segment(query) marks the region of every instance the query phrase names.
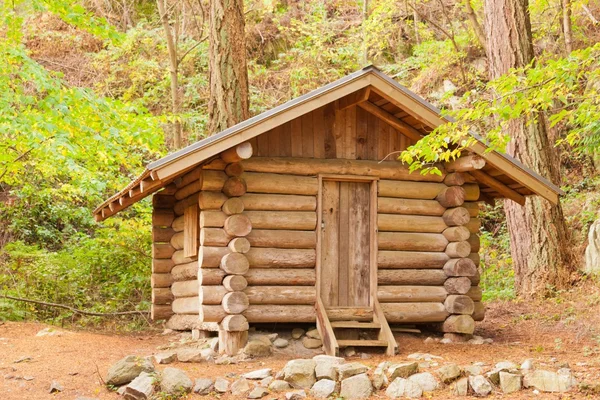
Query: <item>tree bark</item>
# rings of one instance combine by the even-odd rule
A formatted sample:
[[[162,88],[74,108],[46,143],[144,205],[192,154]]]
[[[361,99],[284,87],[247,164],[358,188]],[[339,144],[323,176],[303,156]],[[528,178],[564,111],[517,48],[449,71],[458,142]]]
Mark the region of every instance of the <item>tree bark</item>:
[[[465,0],[465,8],[470,22],[475,33],[477,39],[480,45],[485,49],[486,47],[486,38],[485,33],[478,19],[477,20],[477,15],[472,7],[471,0]]]
[[[554,205],[538,196],[528,198],[524,207],[510,200],[505,200],[505,208],[511,243],[511,250],[515,275],[516,292],[523,297],[544,296],[551,287],[561,288],[567,285],[571,271],[568,262],[568,235],[561,205]],[[494,79],[508,72],[510,68],[524,67],[534,60],[531,27],[527,0],[486,0],[485,11],[490,78]],[[511,121],[506,126],[511,138],[507,152],[538,173],[554,182],[559,182],[559,169],[558,160],[548,137],[545,120],[542,116],[534,121],[525,117]]]
[[[248,80],[246,58],[246,48],[245,44],[243,0],[210,0],[210,8],[209,39],[210,43],[209,60],[209,70],[210,98],[208,106],[209,110],[209,134],[214,134],[249,118]]]
[[[572,28],[571,15],[572,13],[571,0],[562,0],[562,8],[563,18],[562,25],[565,43],[565,49],[567,54],[570,54],[573,50],[573,39]]]

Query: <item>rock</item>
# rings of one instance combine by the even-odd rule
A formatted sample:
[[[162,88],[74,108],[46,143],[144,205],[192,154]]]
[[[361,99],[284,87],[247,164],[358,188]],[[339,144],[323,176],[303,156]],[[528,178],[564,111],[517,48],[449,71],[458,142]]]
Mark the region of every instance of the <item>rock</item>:
[[[398,364],[392,364],[388,369],[389,379],[392,381],[399,377],[402,378],[407,378],[412,375],[418,372],[418,362],[405,362]]]
[[[455,380],[460,377],[461,373],[461,369],[455,364],[448,364],[443,366],[436,371],[442,382],[447,384]]]
[[[131,382],[124,388],[123,395],[125,399],[130,400],[145,400],[150,398],[154,393],[154,388],[155,378],[147,372],[143,372]]]
[[[232,383],[230,388],[232,396],[240,396],[250,391],[251,389],[250,383],[244,378],[240,378]]]
[[[485,374],[485,376],[491,383],[498,386],[500,381],[499,374],[501,371],[497,369],[493,369]]]
[[[243,378],[253,380],[260,380],[271,376],[271,374],[272,370],[270,368],[266,368],[264,369],[256,370],[242,375]]]
[[[448,338],[444,338],[440,340],[440,343],[443,344],[453,344],[452,339]]]
[[[174,352],[165,352],[163,353],[155,354],[154,357],[155,361],[159,364],[169,364],[175,361],[178,355]]]
[[[297,340],[298,339],[299,339],[304,335],[305,331],[304,329],[300,328],[294,328],[291,333],[292,338]]]
[[[221,377],[217,377],[215,381],[214,386],[215,391],[219,393],[224,393],[228,392],[230,383],[227,379]]]
[[[267,336],[270,340],[273,343],[277,338],[278,340],[278,333],[270,333],[272,334],[268,334]]]
[[[272,376],[268,376],[268,377],[262,379],[258,382],[258,386],[265,387],[265,388],[269,386],[272,381],[273,383],[274,379]]]
[[[328,379],[323,379],[316,382],[312,387],[310,391],[311,396],[318,398],[328,398],[331,394],[335,392],[336,388],[336,381]]]
[[[177,351],[177,358],[179,362],[188,363],[197,363],[201,362],[205,360],[200,349],[181,349]]]
[[[360,374],[352,376],[341,381],[341,387],[340,396],[345,399],[366,399],[370,397],[373,390],[371,381],[365,373],[360,373]],[[341,377],[341,371],[340,374]]]
[[[275,380],[268,385],[268,389],[274,392],[282,392],[288,390],[292,388],[290,384],[287,382],[283,380]]]
[[[163,330],[162,335],[164,335],[164,336],[172,334],[174,331],[171,329],[168,328]]]
[[[46,327],[48,328],[43,329],[38,332],[37,331],[36,337],[51,336],[62,336],[64,332],[60,331],[50,327]]]
[[[469,340],[467,343],[473,345],[482,345],[486,343],[486,342],[483,338],[479,337],[475,337],[475,338]]]
[[[509,361],[501,361],[503,362],[498,362],[495,366],[496,369],[502,371],[504,371],[517,370],[518,368],[517,364],[514,363]]]
[[[316,363],[314,360],[300,359],[292,360],[287,363],[283,369],[284,375],[284,380],[288,382],[293,388],[310,389],[316,381],[315,371]]]
[[[312,358],[316,363],[315,373],[317,380],[324,379],[331,379],[329,380],[337,381],[338,372],[337,367],[345,362],[344,358],[325,355],[319,355]]]
[[[317,329],[312,329],[306,332],[306,336],[313,339],[317,339],[321,340],[321,337]]]
[[[218,343],[218,338],[211,338],[208,343],[209,344],[209,348],[213,350],[214,352],[218,352],[219,347]]]
[[[356,356],[356,351],[354,347],[346,347],[344,350],[344,356],[347,357],[353,357],[355,354]]]
[[[501,390],[505,393],[512,393],[520,390],[522,386],[522,376],[517,374],[509,373],[510,372],[501,371],[499,374],[500,386]]]
[[[449,339],[453,342],[458,343],[465,343],[469,340],[473,338],[473,335],[468,334],[454,333],[445,333],[444,336],[445,339]]]
[[[287,392],[285,395],[286,400],[298,400],[306,398],[306,394],[304,390],[297,390],[295,391]]]
[[[120,387],[117,390],[117,394],[121,396],[123,396],[127,387],[127,385],[124,385]]]
[[[454,396],[466,396],[468,393],[468,378],[461,378],[454,384],[451,391]]]
[[[281,338],[277,338],[273,343],[273,345],[277,348],[283,348],[287,347],[289,343],[288,340]]]
[[[486,396],[492,392],[492,386],[489,382],[485,377],[481,375],[471,376],[468,378],[469,384],[476,396],[482,396],[480,397]]]
[[[109,368],[106,380],[108,385],[117,386],[123,385],[129,383],[137,377],[143,372],[149,373],[154,372],[154,367],[152,363],[149,359],[131,355],[120,360]]]
[[[207,395],[212,391],[214,387],[214,383],[212,379],[208,378],[198,378],[195,382],[193,389],[193,392],[200,395]]]
[[[255,334],[248,339],[251,341],[260,341],[266,345],[270,346],[272,343],[272,342],[268,335],[260,334]]]
[[[161,391],[171,395],[179,395],[188,393],[192,390],[193,384],[192,380],[187,376],[185,372],[177,368],[167,367],[161,373],[161,379],[160,381]]]
[[[432,337],[427,337],[424,341],[424,343],[434,343],[438,341],[439,341]]]
[[[218,355],[213,349],[209,348],[205,348],[200,351],[201,357],[205,360],[209,361],[214,359],[214,358],[218,356]]]
[[[13,361],[13,363],[17,363],[28,362],[32,360],[33,358],[30,356],[22,356],[17,359]]]
[[[322,347],[322,342],[320,339],[316,339],[308,337],[304,337],[302,341],[303,344],[305,348],[310,349],[316,349]]]
[[[404,378],[399,377],[394,380],[389,386],[386,391],[386,394],[388,397],[393,399],[406,397],[411,398],[419,398],[422,396],[423,392],[420,386],[416,383]]]
[[[442,357],[429,354],[425,353],[413,353],[409,355],[408,354],[407,358],[413,360],[421,360],[430,361],[436,359],[442,359]]]
[[[79,396],[74,399],[76,400],[99,400],[101,399],[88,397],[83,396]]]
[[[533,370],[534,368],[534,363],[533,359],[525,359],[521,365],[521,370]]]
[[[360,374],[366,373],[369,368],[363,364],[356,362],[344,364],[338,366],[338,378],[340,381],[353,376]]]
[[[378,366],[373,373],[372,380],[373,387],[377,390],[380,390],[382,387],[387,386],[389,381],[385,372],[389,365],[389,362],[381,362]]]
[[[243,351],[245,355],[252,357],[263,357],[271,355],[272,350],[270,340],[268,344],[261,340],[252,340],[248,342]]]
[[[471,365],[467,366],[464,366],[463,369],[466,375],[469,376],[481,375],[483,373],[483,369],[481,366],[475,365]]]
[[[51,383],[49,390],[49,393],[53,393],[62,392],[64,389],[62,385],[57,381],[53,380]]]
[[[250,399],[259,399],[267,395],[269,392],[266,388],[258,386],[259,387],[256,387],[249,393],[247,397]]]
[[[433,391],[437,389],[439,385],[436,379],[431,373],[427,372],[422,372],[424,373],[420,373],[413,375],[411,375],[408,379],[413,382],[418,384],[424,392],[428,392]]]
[[[525,374],[523,380],[523,386],[527,388],[532,387],[542,392],[566,392],[572,387],[576,385],[576,381],[569,370],[559,370],[559,373],[543,370],[535,370]]]
[[[600,274],[600,219],[593,222],[589,229],[588,238],[588,244],[585,251],[585,265],[582,271],[588,274]]]

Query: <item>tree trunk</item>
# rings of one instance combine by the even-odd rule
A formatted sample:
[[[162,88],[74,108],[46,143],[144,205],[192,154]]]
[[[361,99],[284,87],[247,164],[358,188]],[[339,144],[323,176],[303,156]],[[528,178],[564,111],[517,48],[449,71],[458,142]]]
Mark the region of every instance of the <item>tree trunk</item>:
[[[482,27],[477,18],[477,15],[472,7],[471,0],[466,0],[465,3],[466,12],[477,39],[480,45],[485,49],[486,47],[486,37]]]
[[[244,120],[249,117],[248,80],[246,60],[246,48],[245,44],[243,0],[210,0],[210,9],[209,38],[210,42],[209,61],[210,74],[209,78],[210,88],[209,113],[209,134],[217,133]]]
[[[573,50],[573,39],[572,28],[571,15],[572,13],[571,0],[562,0],[562,8],[563,18],[562,25],[565,43],[565,49],[567,54],[570,54]]]
[[[524,208],[509,200],[505,200],[505,210],[511,241],[511,250],[515,274],[515,282],[517,293],[524,297],[543,295],[552,287],[564,287],[569,280],[570,268],[567,262],[568,236],[561,205],[554,205],[538,196],[528,198]],[[510,68],[524,67],[534,59],[531,28],[528,7],[528,0],[486,0],[485,10],[490,78],[494,79],[508,72]],[[508,122],[507,128],[511,138],[507,152],[543,176],[554,182],[559,182],[559,170],[558,161],[553,148],[548,138],[547,127],[542,116],[536,121],[531,121],[524,117]]]

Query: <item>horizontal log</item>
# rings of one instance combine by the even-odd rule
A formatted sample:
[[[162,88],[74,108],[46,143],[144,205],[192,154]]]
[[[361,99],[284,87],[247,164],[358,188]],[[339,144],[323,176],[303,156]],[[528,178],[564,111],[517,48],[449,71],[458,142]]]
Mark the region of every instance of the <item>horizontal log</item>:
[[[250,159],[253,153],[252,145],[248,142],[244,142],[239,144],[220,153],[220,157],[226,164],[232,163],[241,162],[239,161]]]
[[[244,204],[245,210],[256,211],[315,211],[316,207],[317,201],[315,196],[288,195],[280,194],[264,194],[248,193],[241,197],[240,197]]]
[[[231,215],[238,214],[242,213],[244,210],[244,205],[243,200],[239,197],[233,197],[228,199],[228,200],[224,202],[221,208],[223,212],[227,215]]]
[[[448,241],[453,242],[465,241],[468,240],[471,234],[467,227],[463,226],[453,226],[446,229],[442,232],[444,236]]]
[[[262,285],[279,285],[283,286],[287,285],[294,286],[311,286],[316,284],[316,274],[314,268],[299,269],[301,268],[251,268],[244,276],[248,282],[248,284],[257,286]]]
[[[472,334],[474,331],[474,322],[473,318],[469,315],[450,315],[441,325],[440,323],[439,327],[442,332]]]
[[[201,322],[215,322],[220,323],[227,314],[223,309],[222,305],[199,305],[198,312],[199,317],[198,317]]]
[[[446,163],[445,166],[447,172],[465,172],[482,169],[486,165],[486,161],[481,156],[477,155],[470,155],[466,156],[463,156],[455,160]]]
[[[378,238],[378,248],[381,250],[419,251],[444,251],[448,245],[448,241],[442,234],[428,233],[396,232],[379,232],[377,236]]]
[[[398,181],[384,180],[380,180],[378,186],[378,195],[381,197],[390,197],[401,198],[418,199],[433,200],[444,189],[448,187],[442,183],[420,182]]]
[[[410,172],[407,166],[397,161],[386,161],[382,162],[366,160],[332,159],[292,158],[254,157],[250,159],[242,162],[246,171],[250,171],[268,173],[277,173],[284,171],[289,174],[302,175],[334,174],[341,175],[355,175],[376,176],[382,179],[388,179],[412,181],[426,181],[441,182],[444,178],[444,174],[441,176],[433,174],[422,175]]]
[[[200,212],[199,223],[201,228],[209,228],[207,227],[221,228],[224,226],[225,220],[229,217],[221,211],[213,210],[205,210]]]
[[[474,311],[472,315],[472,317],[475,321],[480,322],[478,321],[483,321],[485,317],[485,305],[481,302],[474,302]]]
[[[478,268],[479,268],[481,261],[479,253],[472,253],[467,257],[473,260],[473,261]]]
[[[152,304],[162,305],[171,304],[174,298],[174,296],[170,288],[152,288],[151,299]]]
[[[224,317],[220,324],[220,328],[225,331],[230,332],[239,332],[246,331],[250,328],[247,319],[243,315],[228,315]]]
[[[450,208],[445,211],[442,217],[446,225],[451,226],[459,226],[467,224],[470,220],[470,216],[469,212],[466,208],[462,207],[456,207],[454,208]]]
[[[180,250],[184,248],[184,232],[176,232],[172,237],[170,241],[170,245],[176,250]]]
[[[198,272],[198,281],[199,285],[220,285],[225,277],[225,272],[220,269],[212,268],[200,268]]]
[[[404,324],[442,322],[447,318],[449,314],[442,303],[436,302],[430,303],[382,303],[381,306],[388,323],[400,323]]]
[[[211,246],[224,247],[228,245],[232,238],[233,237],[229,235],[221,228],[213,228],[205,227],[200,229],[200,246]]]
[[[346,321],[350,320],[355,321],[373,321],[373,310],[368,307],[335,307],[333,308],[327,308],[326,310],[327,316],[330,321]]]
[[[223,228],[228,235],[233,236],[245,236],[249,234],[252,230],[252,224],[248,216],[244,214],[235,214],[227,217],[224,223]]]
[[[199,179],[177,190],[174,197],[178,200],[181,200],[200,191],[220,191],[228,177],[223,171],[203,170]]]
[[[173,315],[172,306],[170,305],[162,305],[152,304],[151,307],[151,317],[152,321],[165,320],[169,318]]]
[[[158,193],[154,194],[152,198],[152,202],[153,208],[158,209],[171,209],[173,208],[175,203],[175,199],[173,195],[160,194]]]
[[[480,196],[480,189],[478,184],[476,183],[468,183],[462,186],[465,190],[465,201],[478,201]]]
[[[415,302],[419,303],[428,302],[444,302],[447,296],[447,292],[443,286],[378,286],[377,293],[378,300],[382,303],[404,303]]]
[[[175,184],[177,189],[181,188],[201,179],[202,175],[203,172],[201,167],[197,167],[195,168],[189,172],[178,178],[174,181]]]
[[[316,315],[314,305],[250,305],[247,310],[245,310],[243,314],[250,323],[312,323],[316,321]]]
[[[183,215],[181,215],[174,219],[173,223],[172,224],[172,229],[176,232],[180,232],[184,230],[184,219]],[[181,214],[183,214],[183,209],[182,212]]]
[[[246,211],[244,214],[250,219],[253,229],[295,230],[314,230],[316,226],[317,217],[315,212],[301,211]]]
[[[288,249],[266,248],[257,248],[253,247],[245,254],[251,266],[261,268],[278,268],[295,267],[299,268],[314,267],[316,263],[316,251],[313,249]]]
[[[462,207],[467,208],[471,217],[477,217],[479,214],[480,209],[479,208],[479,202],[467,201],[463,203]]]
[[[302,305],[314,305],[316,301],[316,290],[314,286],[249,286],[243,291],[248,297],[250,304],[268,304],[285,305],[289,304]]]
[[[172,259],[153,259],[152,262],[152,272],[155,273],[170,273],[174,265]]]
[[[193,261],[185,264],[181,264],[174,266],[171,272],[172,277],[175,282],[192,280],[197,278],[198,270],[198,263],[195,261]]]
[[[472,286],[466,294],[466,296],[470,297],[473,301],[477,302],[481,302],[483,293],[481,288],[477,286]]]
[[[198,263],[200,267],[205,268],[219,268],[221,264],[221,259],[226,255],[230,253],[230,250],[226,247],[201,246],[199,250]]]
[[[471,248],[469,242],[465,241],[460,242],[452,242],[448,244],[445,251],[448,256],[452,258],[461,258],[468,257],[471,252]]]
[[[240,275],[227,275],[223,280],[223,285],[227,291],[242,291],[248,287],[248,283],[245,277]]]
[[[227,292],[223,298],[222,302],[222,306],[225,312],[229,314],[239,314],[246,310],[249,305],[249,301],[247,295],[243,292],[235,291],[237,292]]]
[[[228,247],[229,248],[231,252],[244,254],[248,252],[249,251],[251,247],[250,243],[246,237],[236,237],[238,238],[234,238],[229,242]]]
[[[447,227],[444,221],[441,217],[429,216],[407,215],[389,214],[378,214],[378,227],[379,231],[409,232],[434,233],[442,233]]]
[[[294,175],[289,175],[270,173],[259,173],[245,172],[242,176],[246,183],[248,193],[288,194],[303,195],[316,195],[318,192],[318,181],[316,177],[305,177]]]
[[[447,311],[452,314],[464,314],[471,315],[474,310],[474,305],[473,301],[470,297],[463,295],[448,295],[444,302],[444,305]]]
[[[175,251],[175,250],[170,244],[166,243],[153,243],[152,246],[152,258],[155,259],[167,259],[171,258]]]
[[[176,202],[174,206],[174,211],[175,215],[180,216],[184,214],[184,210],[188,207],[194,204],[197,204],[199,195],[199,193],[195,193],[181,200]]]
[[[184,264],[189,263],[193,261],[196,261],[197,257],[185,257],[184,255],[184,251],[182,250],[178,250],[173,253],[173,254],[171,258],[175,265]]]
[[[244,170],[243,166],[241,162],[235,162],[227,164],[224,170],[225,172],[229,177],[234,177],[232,176],[238,177],[242,175],[244,171]]]
[[[171,290],[172,294],[176,297],[187,297],[198,296],[199,292],[199,284],[197,278],[192,280],[180,281],[174,282],[171,286]]]
[[[168,320],[166,324],[166,328],[181,331],[189,331],[195,329],[203,331],[211,331],[215,332],[219,330],[219,326],[217,323],[203,322],[200,321],[198,315],[191,315],[175,314]]]
[[[443,183],[447,185],[448,186],[461,186],[466,182],[465,178],[465,174],[458,172],[451,172],[453,173],[448,173],[444,179]]]
[[[386,197],[378,197],[378,213],[413,215],[419,215],[440,216],[444,213],[445,209],[437,200],[431,200],[409,199]]]
[[[199,194],[197,201],[199,206],[201,210],[220,210],[228,198],[223,193],[215,191],[204,191]]]
[[[312,249],[316,248],[316,233],[312,231],[286,230],[275,230],[253,229],[246,237],[252,247],[292,248],[305,249]]]
[[[479,252],[481,244],[479,235],[475,234],[470,234],[470,235],[466,240],[470,243],[471,247],[471,251],[475,253]]]
[[[171,237],[175,234],[175,232],[172,228],[166,227],[153,227],[152,230],[152,241],[155,242],[161,242],[165,243],[170,241]]]
[[[434,286],[443,284],[447,278],[446,274],[441,269],[378,269],[378,285],[427,285]]]
[[[444,286],[449,294],[459,294],[464,295],[470,290],[471,286],[471,280],[467,277],[452,277],[445,280]]]
[[[214,285],[208,286],[203,284],[198,291],[198,296],[200,304],[205,305],[220,305],[224,297],[228,292],[224,286],[220,285]]]
[[[431,268],[442,268],[449,258],[445,253],[439,252],[418,252],[396,251],[378,251],[378,268],[397,268],[418,269],[422,268],[426,269]]]
[[[466,195],[464,189],[460,186],[450,186],[445,188],[436,196],[436,200],[440,203],[440,205],[447,208],[452,207],[456,207],[460,206],[464,203]]]
[[[198,315],[200,305],[198,295],[193,297],[187,297],[177,298],[172,302],[172,306],[173,312],[177,314],[181,314]]]
[[[173,210],[167,209],[153,209],[152,216],[152,226],[161,227],[170,227],[175,217]]]
[[[479,270],[477,270],[474,276],[470,276],[469,278],[471,281],[472,285],[476,286],[477,285],[480,283],[480,274]]]
[[[166,288],[170,287],[173,281],[172,274],[168,273],[153,273],[151,276],[151,287],[154,288]]]
[[[248,270],[250,265],[249,262],[249,258],[246,257],[246,255],[239,253],[228,253],[222,257],[220,264],[220,268],[228,274],[235,275],[241,275],[245,274]]]
[[[460,276],[468,277],[475,276],[477,272],[477,268],[472,260],[468,258],[452,258],[444,265],[443,270],[446,276],[451,277],[462,277]]]
[[[222,190],[225,195],[229,197],[237,197],[241,196],[245,194],[247,190],[246,184],[243,178],[239,177],[229,177],[224,184]]]

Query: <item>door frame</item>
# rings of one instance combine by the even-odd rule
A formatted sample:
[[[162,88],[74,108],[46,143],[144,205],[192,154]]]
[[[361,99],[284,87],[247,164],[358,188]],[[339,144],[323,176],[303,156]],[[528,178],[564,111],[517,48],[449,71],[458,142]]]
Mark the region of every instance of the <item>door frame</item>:
[[[369,212],[369,232],[370,236],[369,241],[369,255],[370,263],[369,267],[370,293],[370,304],[373,308],[377,299],[377,259],[378,245],[377,234],[378,230],[377,223],[377,215],[378,185],[379,177],[375,176],[345,175],[331,174],[318,174],[317,214],[316,237],[316,295],[320,298],[321,281],[320,277],[321,273],[321,268],[322,222],[322,203],[323,181],[352,182],[370,183]]]

